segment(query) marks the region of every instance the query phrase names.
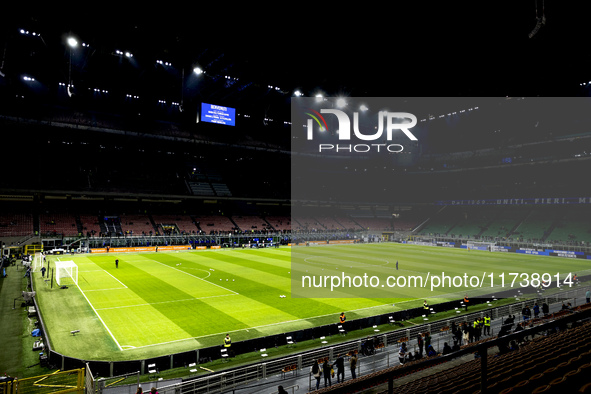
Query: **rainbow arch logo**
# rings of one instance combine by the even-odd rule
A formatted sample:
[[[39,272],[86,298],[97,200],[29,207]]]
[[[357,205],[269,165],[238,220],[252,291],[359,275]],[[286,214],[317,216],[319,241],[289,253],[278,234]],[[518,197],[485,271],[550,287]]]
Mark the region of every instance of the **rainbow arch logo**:
[[[305,109],[311,112],[305,112],[306,115],[308,115],[316,121],[320,128],[324,128],[327,132],[328,130],[327,124],[324,118],[319,112],[309,108]]]

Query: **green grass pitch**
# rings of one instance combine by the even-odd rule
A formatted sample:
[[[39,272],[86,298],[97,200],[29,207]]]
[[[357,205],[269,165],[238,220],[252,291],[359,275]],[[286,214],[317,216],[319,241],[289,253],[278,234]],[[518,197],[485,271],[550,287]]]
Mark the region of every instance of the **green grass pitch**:
[[[366,297],[323,293],[314,298],[303,297],[315,293],[297,288],[298,297],[292,297],[292,274],[296,277],[307,270],[311,273],[348,270],[353,275],[365,273],[383,278],[387,275],[423,275],[441,273],[482,275],[483,271],[533,273],[576,272],[583,276],[590,262],[564,258],[483,252],[384,243],[384,244],[322,246],[255,250],[219,250],[146,253],[134,254],[92,254],[50,257],[51,268],[56,259],[73,260],[79,268],[78,286],[70,285],[64,290],[45,282],[37,271],[34,276],[39,306],[55,350],[69,356],[83,359],[108,361],[141,359],[221,344],[226,333],[231,333],[233,342],[337,322],[340,312],[345,311],[349,320],[419,306],[424,298],[430,297],[430,305],[463,296],[466,289],[438,289],[432,292],[426,288],[386,289]],[[395,270],[395,261],[400,263],[399,271]],[[74,337],[71,330],[81,330]],[[119,267],[115,268],[115,259],[119,259]]]

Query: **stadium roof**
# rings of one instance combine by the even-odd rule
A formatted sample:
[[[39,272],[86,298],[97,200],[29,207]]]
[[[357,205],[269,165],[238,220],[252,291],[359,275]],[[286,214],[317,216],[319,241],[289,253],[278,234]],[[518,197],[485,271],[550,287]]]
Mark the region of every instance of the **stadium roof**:
[[[1,66],[6,79],[26,70],[56,82],[68,79],[65,39],[70,34],[91,47],[71,71],[79,84],[84,82],[89,86],[124,84],[139,91],[157,88],[170,96],[180,96],[179,79],[155,69],[155,60],[161,60],[187,72],[197,65],[207,72],[209,84],[199,86],[199,99],[238,101],[267,100],[279,91],[289,96],[297,89],[305,95],[313,95],[319,90],[330,96],[500,96],[581,95],[581,82],[588,82],[590,57],[585,48],[587,6],[581,3],[547,2],[536,0],[531,2],[480,2],[428,3],[428,7],[418,2],[386,8],[359,5],[328,14],[305,14],[292,20],[278,16],[245,17],[237,23],[222,16],[220,9],[172,10],[155,13],[148,17],[113,11],[92,10],[88,15],[73,12],[51,13],[22,11],[4,26],[6,37]],[[42,34],[42,42],[26,48],[14,47],[18,28]],[[113,67],[125,66],[125,59],[117,59],[115,51],[132,53],[134,66],[117,73]],[[528,37],[536,28],[537,16],[546,18],[535,35]],[[162,83],[154,84],[155,78],[162,78]]]

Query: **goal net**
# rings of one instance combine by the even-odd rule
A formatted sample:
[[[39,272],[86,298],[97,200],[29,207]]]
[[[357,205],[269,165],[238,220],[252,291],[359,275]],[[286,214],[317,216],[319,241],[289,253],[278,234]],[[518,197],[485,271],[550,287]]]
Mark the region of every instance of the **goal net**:
[[[68,285],[78,285],[78,268],[76,264],[72,261],[55,261],[55,277],[56,281],[59,286]]]

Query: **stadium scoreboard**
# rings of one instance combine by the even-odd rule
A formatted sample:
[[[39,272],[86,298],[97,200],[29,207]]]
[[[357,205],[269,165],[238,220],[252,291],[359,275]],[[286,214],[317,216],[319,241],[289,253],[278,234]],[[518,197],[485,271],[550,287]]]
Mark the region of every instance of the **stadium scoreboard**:
[[[233,126],[235,126],[235,108],[205,103],[202,103],[201,110],[201,121],[211,123]]]

